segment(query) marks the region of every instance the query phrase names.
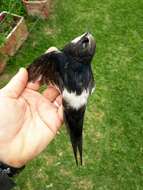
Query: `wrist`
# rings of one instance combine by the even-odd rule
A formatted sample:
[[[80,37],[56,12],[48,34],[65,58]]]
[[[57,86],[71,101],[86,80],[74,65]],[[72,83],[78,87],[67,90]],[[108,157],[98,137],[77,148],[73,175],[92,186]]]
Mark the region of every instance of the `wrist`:
[[[23,166],[19,168],[14,167],[9,165],[2,162],[0,162],[0,173],[2,174],[6,174],[10,177],[11,177],[17,174],[22,171],[25,167],[26,166]]]

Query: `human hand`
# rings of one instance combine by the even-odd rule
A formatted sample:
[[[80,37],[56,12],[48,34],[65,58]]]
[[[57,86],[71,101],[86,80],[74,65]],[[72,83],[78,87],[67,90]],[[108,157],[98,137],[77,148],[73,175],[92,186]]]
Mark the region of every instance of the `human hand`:
[[[62,100],[60,95],[58,91],[52,87],[48,87],[45,92],[41,94],[37,91],[39,87],[38,82],[34,83],[28,83],[28,74],[26,69],[22,68],[3,89],[0,90],[0,161],[14,167],[20,167],[39,154],[50,142],[55,136],[63,121]]]

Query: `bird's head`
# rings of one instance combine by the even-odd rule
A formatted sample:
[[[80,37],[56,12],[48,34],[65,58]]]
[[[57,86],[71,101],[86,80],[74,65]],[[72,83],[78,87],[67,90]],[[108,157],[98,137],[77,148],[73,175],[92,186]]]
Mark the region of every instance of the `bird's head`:
[[[80,62],[82,63],[86,63],[86,64],[90,63],[94,55],[96,47],[96,44],[94,38],[91,34],[87,32],[82,35],[78,37],[73,40],[63,48],[63,52],[74,58]]]

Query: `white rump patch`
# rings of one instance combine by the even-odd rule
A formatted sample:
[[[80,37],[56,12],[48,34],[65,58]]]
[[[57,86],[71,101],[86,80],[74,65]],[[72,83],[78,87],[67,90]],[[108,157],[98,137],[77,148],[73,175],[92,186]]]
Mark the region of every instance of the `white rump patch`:
[[[73,43],[77,43],[85,34],[86,33],[82,34],[83,35],[79,36],[71,41]]]
[[[76,92],[68,92],[67,89],[64,89],[63,94],[63,98],[69,105],[70,106],[75,109],[77,110],[83,106],[87,103],[87,100],[89,95],[89,91],[84,90],[80,95],[77,95]]]

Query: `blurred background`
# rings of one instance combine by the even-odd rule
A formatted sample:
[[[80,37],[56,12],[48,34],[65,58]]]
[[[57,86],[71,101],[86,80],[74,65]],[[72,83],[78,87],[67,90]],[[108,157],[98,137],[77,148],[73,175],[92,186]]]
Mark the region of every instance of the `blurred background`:
[[[23,3],[19,0],[0,0],[0,11],[6,10],[24,17],[29,32],[29,36],[22,46],[13,57],[10,57],[4,71],[0,76],[0,87],[3,87],[18,70],[21,67],[25,67],[30,64],[33,60],[44,52],[51,46],[55,46],[61,48],[74,37],[78,36],[87,31],[91,32],[95,38],[97,47],[96,54],[92,63],[92,66],[96,83],[96,90],[90,98],[86,113],[84,125],[84,165],[81,167],[76,167],[69,139],[64,126],[54,141],[37,158],[30,162],[22,173],[15,178],[17,185],[16,190],[45,190],[49,189],[54,190],[143,190],[143,1],[141,0],[101,0],[51,0],[48,18],[44,19],[37,17],[29,16]]]

